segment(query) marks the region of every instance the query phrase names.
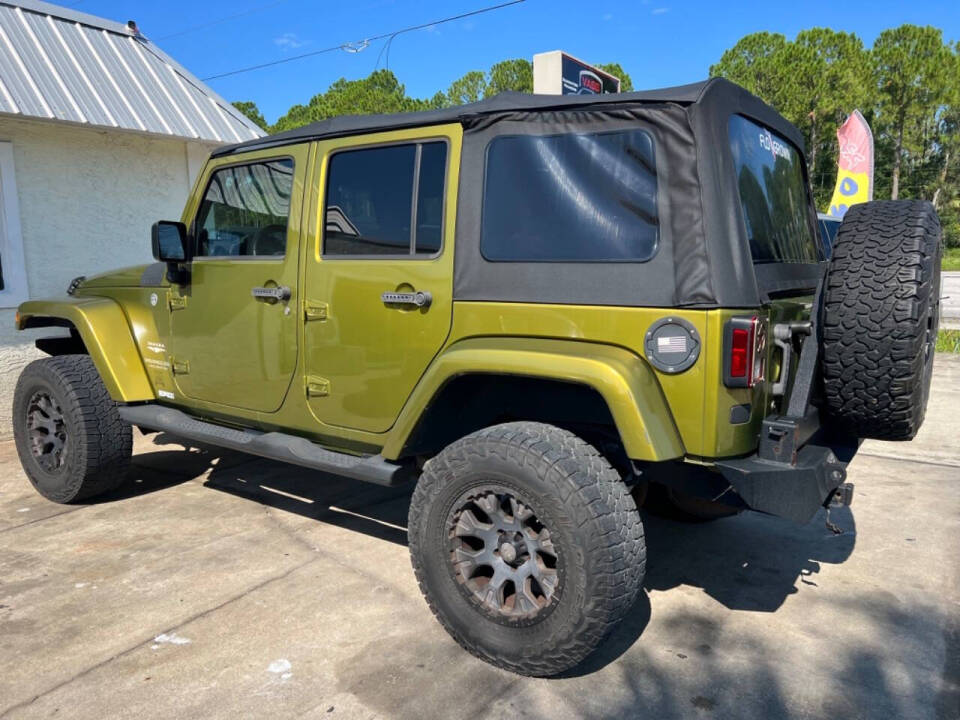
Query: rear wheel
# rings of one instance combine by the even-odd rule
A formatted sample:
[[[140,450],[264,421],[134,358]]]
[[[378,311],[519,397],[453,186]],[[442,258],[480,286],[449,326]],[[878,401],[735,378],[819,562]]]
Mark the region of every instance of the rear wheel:
[[[408,529],[412,561],[420,587],[438,620],[465,649],[490,663],[521,674],[543,676],[558,674],[583,660],[631,608],[641,589],[645,563],[644,537],[639,513],[623,481],[599,452],[572,433],[547,425],[520,421],[487,428],[455,442],[428,463],[412,497]]]
[[[932,205],[926,201],[905,200],[868,202],[850,207],[838,232],[827,275],[823,300],[822,337],[822,366],[827,409],[831,417],[845,429],[859,437],[907,441],[915,436],[924,418],[931,379],[939,317],[940,269],[942,251],[940,222]]]
[[[33,486],[47,499],[60,503],[80,502],[115,488],[124,481],[132,453],[132,428],[121,419],[89,355],[64,355],[34,361],[25,367],[18,380],[14,396],[13,413],[14,436],[22,466]]]

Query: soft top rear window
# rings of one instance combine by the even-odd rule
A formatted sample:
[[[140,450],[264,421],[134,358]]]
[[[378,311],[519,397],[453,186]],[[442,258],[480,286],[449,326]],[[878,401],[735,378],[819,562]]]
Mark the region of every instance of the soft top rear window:
[[[755,263],[796,262],[818,262],[816,235],[812,226],[802,156],[790,142],[766,128],[739,115],[731,115],[729,123],[729,135],[737,177],[738,190],[752,256]]]
[[[480,249],[487,261],[551,262],[598,262],[647,261],[655,255],[658,241],[657,180],[652,136],[641,129],[600,133],[500,136],[491,141],[487,148]]]

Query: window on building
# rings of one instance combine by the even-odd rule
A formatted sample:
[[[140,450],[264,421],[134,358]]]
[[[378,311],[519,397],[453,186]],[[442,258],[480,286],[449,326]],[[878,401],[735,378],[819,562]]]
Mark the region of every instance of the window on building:
[[[534,135],[500,136],[491,141],[487,153],[482,214],[481,253],[489,261],[608,262],[650,260],[658,247],[657,177],[652,137],[642,129],[591,134]]]
[[[287,230],[294,165],[289,158],[228,167],[216,171],[211,177],[197,216],[196,224],[197,240],[197,255],[202,257],[245,256],[283,256],[286,250]]]
[[[17,192],[12,144],[8,142],[0,142],[0,308],[11,308],[26,300],[28,296]]]
[[[442,244],[444,195],[447,147],[443,141],[358,149],[335,153],[329,160],[325,209],[324,256],[433,255],[440,251]]]

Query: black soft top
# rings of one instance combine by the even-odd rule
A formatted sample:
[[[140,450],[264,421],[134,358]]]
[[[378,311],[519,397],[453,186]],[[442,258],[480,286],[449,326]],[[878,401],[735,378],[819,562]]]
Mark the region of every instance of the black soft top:
[[[812,294],[823,272],[822,263],[774,263],[754,265],[738,190],[738,177],[730,144],[729,123],[733,114],[749,117],[804,150],[802,134],[778,113],[746,90],[722,78],[660,90],[605,95],[561,96],[507,92],[474,104],[429,111],[387,115],[340,116],[268,137],[218,149],[212,155],[222,156],[330,138],[356,136],[383,131],[458,123],[464,128],[456,214],[453,295],[455,300],[660,307],[755,307],[776,294]],[[653,258],[643,262],[496,262],[484,258],[481,247],[486,151],[498,136],[584,134],[640,128],[652,138],[656,160],[658,248]],[[809,232],[815,239],[816,219],[808,188]],[[612,182],[593,184],[586,189],[604,194]],[[581,200],[591,207],[602,204],[584,196]]]
[[[454,123],[470,126],[486,117],[515,112],[528,112],[671,103],[683,106],[698,104],[713,105],[718,99],[723,106],[732,100],[739,105],[745,101],[755,112],[762,107],[760,119],[802,148],[802,138],[792,125],[741,87],[721,78],[711,79],[674,87],[617,94],[593,95],[539,95],[515,92],[504,92],[475,103],[434,110],[378,115],[352,115],[335,117],[269,136],[218,148],[211,153],[214,158],[241,152],[317,140],[408,128]]]

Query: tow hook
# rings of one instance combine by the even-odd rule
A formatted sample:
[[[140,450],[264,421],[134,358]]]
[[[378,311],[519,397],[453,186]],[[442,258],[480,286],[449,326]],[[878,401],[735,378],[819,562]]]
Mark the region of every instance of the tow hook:
[[[852,502],[854,487],[854,483],[843,482],[828,496],[823,505],[826,510],[825,525],[833,533],[837,535],[842,534],[843,530],[838,526],[830,521],[830,515],[831,508],[842,506],[850,506]]]
[[[854,483],[844,482],[839,485],[830,495],[824,505],[826,507],[851,506],[854,489]]]

